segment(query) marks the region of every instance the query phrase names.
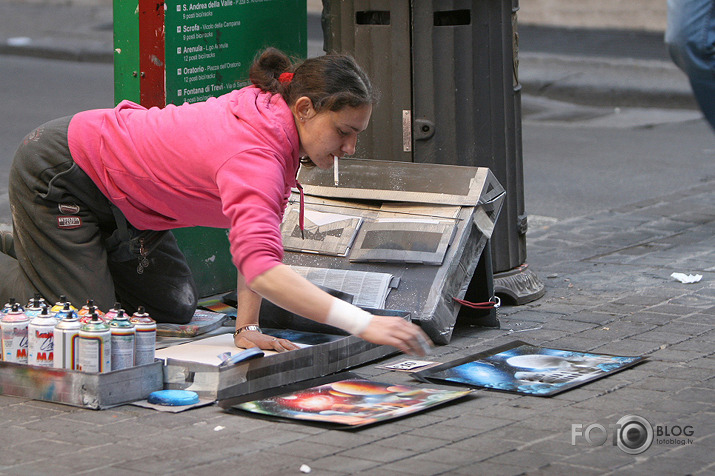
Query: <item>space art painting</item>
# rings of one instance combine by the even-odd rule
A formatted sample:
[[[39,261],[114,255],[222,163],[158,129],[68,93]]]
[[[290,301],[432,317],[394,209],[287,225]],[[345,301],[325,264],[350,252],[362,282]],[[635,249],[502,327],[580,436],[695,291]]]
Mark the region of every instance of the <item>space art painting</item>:
[[[395,384],[387,384],[356,378],[338,381],[268,398],[243,403],[233,406],[232,410],[240,410],[275,417],[330,424],[345,428],[353,428],[408,415],[463,397],[473,390],[453,390],[435,389]]]
[[[423,381],[456,384],[536,396],[551,396],[632,366],[644,360],[643,357],[617,356],[548,348],[532,345],[518,340],[504,346],[412,374],[416,378]]]

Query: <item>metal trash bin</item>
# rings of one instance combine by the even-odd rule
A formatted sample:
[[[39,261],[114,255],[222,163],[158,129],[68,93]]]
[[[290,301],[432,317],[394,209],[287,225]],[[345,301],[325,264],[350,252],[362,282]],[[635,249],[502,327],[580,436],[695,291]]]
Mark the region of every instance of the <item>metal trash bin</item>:
[[[516,22],[517,0],[457,0],[438,2],[395,2],[388,0],[323,0],[324,49],[328,52],[350,53],[365,68],[382,96],[374,110],[370,126],[361,136],[355,156],[370,159],[488,167],[507,191],[505,203],[491,241],[495,292],[517,304],[533,301],[544,295],[544,286],[526,263],[526,241],[527,219],[524,207],[522,150],[521,143],[521,86],[518,81],[518,64]]]

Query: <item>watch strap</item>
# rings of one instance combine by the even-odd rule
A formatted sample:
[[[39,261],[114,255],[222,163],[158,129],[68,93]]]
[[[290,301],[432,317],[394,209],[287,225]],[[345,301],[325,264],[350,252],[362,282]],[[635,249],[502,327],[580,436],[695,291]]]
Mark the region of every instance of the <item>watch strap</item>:
[[[239,335],[241,332],[246,331],[256,331],[260,333],[263,333],[258,325],[247,325],[239,328],[234,332],[234,337]]]

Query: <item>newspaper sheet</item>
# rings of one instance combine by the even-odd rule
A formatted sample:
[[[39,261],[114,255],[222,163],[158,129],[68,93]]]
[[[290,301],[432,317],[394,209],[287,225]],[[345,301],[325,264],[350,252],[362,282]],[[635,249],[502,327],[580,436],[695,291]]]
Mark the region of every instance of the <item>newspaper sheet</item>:
[[[387,297],[390,290],[390,284],[393,276],[387,273],[383,273],[309,267],[291,266],[293,270],[314,284],[323,286],[351,294],[354,296],[353,304],[362,307],[384,309]]]

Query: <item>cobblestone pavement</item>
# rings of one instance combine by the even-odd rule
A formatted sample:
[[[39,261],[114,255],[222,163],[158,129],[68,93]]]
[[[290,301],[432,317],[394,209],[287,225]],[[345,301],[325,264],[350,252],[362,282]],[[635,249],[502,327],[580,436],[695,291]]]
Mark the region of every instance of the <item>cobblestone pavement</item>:
[[[386,475],[413,474],[711,474],[715,469],[712,453],[715,434],[713,399],[715,304],[714,270],[715,183],[710,181],[686,190],[614,210],[533,227],[529,235],[530,262],[548,286],[546,295],[533,303],[500,309],[501,329],[485,329],[460,321],[450,344],[438,347],[430,358],[443,363],[516,340],[557,348],[648,357],[645,363],[548,399],[480,390],[465,400],[404,419],[350,432],[236,416],[213,405],[173,415],[127,405],[101,412],[11,397],[0,397],[0,474],[221,474],[299,474],[304,463],[321,475],[361,473]],[[626,415],[642,416],[652,425],[655,436],[652,446],[641,454],[631,456],[612,444],[613,424]],[[355,370],[360,376],[394,383],[416,383],[407,374],[382,370],[369,363]],[[595,423],[604,426],[609,438],[603,445],[590,444],[580,433]],[[703,274],[701,282],[685,285],[669,277],[672,271]],[[598,444],[597,430],[590,441]]]

